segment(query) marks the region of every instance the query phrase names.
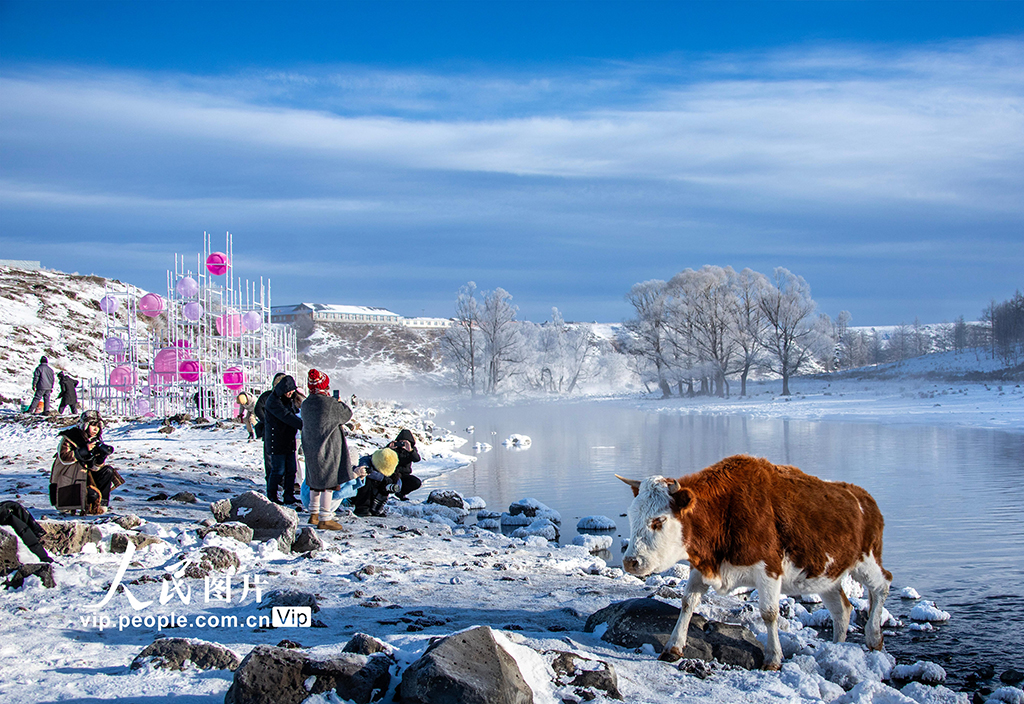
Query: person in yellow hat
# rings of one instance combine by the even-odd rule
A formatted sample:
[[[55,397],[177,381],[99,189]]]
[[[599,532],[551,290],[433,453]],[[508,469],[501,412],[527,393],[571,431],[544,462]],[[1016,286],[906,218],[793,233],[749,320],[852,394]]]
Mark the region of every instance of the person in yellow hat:
[[[397,453],[389,448],[383,448],[375,451],[372,455],[361,457],[359,464],[368,468],[365,483],[354,499],[355,508],[354,513],[358,516],[383,516],[388,515],[385,508],[389,495],[397,493],[400,488],[399,476],[396,472],[399,460]]]

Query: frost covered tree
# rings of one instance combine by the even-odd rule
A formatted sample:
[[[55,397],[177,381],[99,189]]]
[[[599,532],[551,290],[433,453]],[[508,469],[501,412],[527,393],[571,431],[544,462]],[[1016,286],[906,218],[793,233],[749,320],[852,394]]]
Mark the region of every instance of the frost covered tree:
[[[589,324],[566,324],[558,309],[553,307],[551,321],[540,326],[532,326],[532,350],[536,363],[531,385],[549,392],[570,394],[577,388],[578,384],[593,372],[589,367],[599,353],[598,341]]]
[[[481,316],[481,308],[477,297],[476,284],[472,280],[460,289],[457,296],[454,323],[447,328],[441,340],[442,353],[448,364],[455,369],[460,387],[469,389],[474,397],[478,387],[478,371],[481,367],[483,356],[483,340],[480,328]]]
[[[479,318],[479,328],[483,341],[483,356],[485,375],[485,391],[489,394],[495,394],[502,382],[519,371],[518,367],[523,361],[522,337],[520,326],[516,319],[518,309],[511,304],[512,295],[500,287],[485,295]]]
[[[625,299],[632,305],[636,313],[635,317],[624,321],[623,326],[631,336],[629,353],[643,358],[655,381],[665,397],[671,396],[665,352],[667,331],[666,290],[666,283],[660,280],[652,280],[633,285]]]
[[[760,305],[761,296],[769,287],[767,277],[746,267],[740,272],[735,281],[735,287],[737,298],[737,305],[735,313],[735,338],[738,355],[738,366],[741,383],[740,395],[746,397],[746,387],[749,374],[760,362],[764,347],[763,343],[766,331],[766,319]]]
[[[816,305],[811,297],[810,287],[803,278],[782,267],[776,267],[771,285],[760,298],[760,305],[766,321],[765,347],[768,353],[766,360],[768,368],[781,376],[783,381],[782,395],[790,395],[789,380],[808,360],[811,352],[810,347],[814,334],[812,318]]]

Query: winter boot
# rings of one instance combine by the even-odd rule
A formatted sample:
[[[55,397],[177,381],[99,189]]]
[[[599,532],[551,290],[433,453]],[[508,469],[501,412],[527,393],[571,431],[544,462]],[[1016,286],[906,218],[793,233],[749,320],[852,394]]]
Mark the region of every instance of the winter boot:
[[[308,523],[315,526],[319,523],[319,514],[315,513],[311,513]]]
[[[320,521],[317,526],[319,530],[343,530],[343,526],[339,523],[332,519],[328,520]]]
[[[387,500],[387,494],[382,494],[374,497],[371,503],[369,513],[374,516],[379,517],[387,516],[386,506]]]

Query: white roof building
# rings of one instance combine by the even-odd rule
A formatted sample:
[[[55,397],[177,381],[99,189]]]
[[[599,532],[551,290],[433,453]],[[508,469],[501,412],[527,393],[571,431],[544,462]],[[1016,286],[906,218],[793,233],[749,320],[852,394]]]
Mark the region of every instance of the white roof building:
[[[276,323],[292,323],[301,319],[345,324],[394,325],[401,325],[413,328],[428,329],[446,328],[451,324],[451,320],[440,318],[404,318],[396,313],[383,308],[363,306],[311,303],[302,303],[295,305],[272,307],[271,322]]]

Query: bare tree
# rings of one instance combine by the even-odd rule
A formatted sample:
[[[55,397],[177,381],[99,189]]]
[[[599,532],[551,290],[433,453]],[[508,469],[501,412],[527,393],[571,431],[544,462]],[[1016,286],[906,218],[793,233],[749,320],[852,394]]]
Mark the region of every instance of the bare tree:
[[[789,378],[800,369],[809,357],[809,343],[813,334],[811,317],[816,306],[811,297],[810,288],[804,279],[781,267],[776,267],[772,284],[759,301],[767,323],[765,346],[769,353],[768,364],[771,370],[781,375],[783,382],[782,395],[790,395]]]
[[[446,359],[455,369],[458,376],[460,386],[470,389],[471,394],[475,396],[477,389],[477,371],[481,364],[482,350],[480,326],[481,316],[480,304],[476,297],[476,284],[472,280],[460,289],[457,297],[454,324],[448,327],[441,341],[442,351]]]
[[[667,324],[666,315],[666,285],[664,281],[653,280],[635,284],[626,296],[626,300],[633,306],[637,317],[624,321],[623,325],[633,338],[631,345],[634,353],[647,359],[654,368],[655,379],[665,398],[671,396],[671,391],[667,378],[667,370],[665,348]]]
[[[769,285],[765,276],[746,267],[740,272],[735,281],[737,300],[735,312],[735,340],[738,351],[738,365],[741,383],[740,395],[746,397],[746,387],[749,373],[759,362],[762,354],[766,325],[766,319],[760,305],[761,296]]]
[[[517,371],[516,365],[522,362],[522,350],[520,329],[516,320],[517,308],[510,303],[512,296],[500,287],[485,295],[479,322],[479,326],[484,342],[483,354],[486,373],[486,393],[491,394],[496,393],[501,382]]]
[[[669,283],[670,307],[669,325],[679,335],[688,334],[697,348],[699,360],[710,363],[716,394],[723,398],[728,395],[727,375],[730,371],[730,363],[737,349],[735,330],[739,300],[734,286],[737,275],[731,267],[724,268],[707,265],[696,271],[688,269],[674,276]]]

